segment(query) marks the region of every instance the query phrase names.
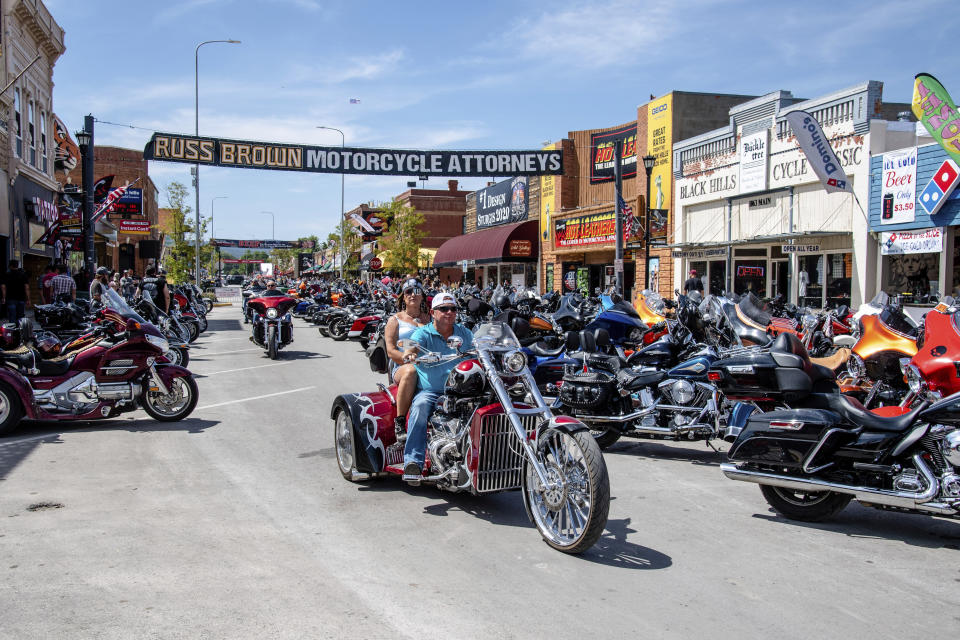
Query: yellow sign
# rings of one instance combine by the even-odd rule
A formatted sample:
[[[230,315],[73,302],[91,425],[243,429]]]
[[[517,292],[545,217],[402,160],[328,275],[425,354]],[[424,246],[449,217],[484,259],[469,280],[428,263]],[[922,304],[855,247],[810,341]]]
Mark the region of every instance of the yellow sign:
[[[670,212],[672,193],[672,109],[672,93],[652,101],[648,105],[647,130],[647,153],[657,158],[651,174],[650,201],[650,209],[668,213],[662,216],[653,215],[650,225],[651,238],[665,238],[672,219]]]
[[[558,200],[556,190],[557,182],[555,176],[551,175],[542,175],[540,178],[540,213],[539,224],[541,244],[544,249],[551,249],[551,217],[556,214],[558,204]],[[559,148],[558,143],[545,146],[543,150],[551,150]]]

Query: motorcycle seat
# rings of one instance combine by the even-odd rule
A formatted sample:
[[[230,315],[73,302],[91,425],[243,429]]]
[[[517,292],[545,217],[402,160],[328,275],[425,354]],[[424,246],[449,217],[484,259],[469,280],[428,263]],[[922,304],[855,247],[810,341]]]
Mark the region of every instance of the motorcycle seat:
[[[65,357],[47,360],[43,360],[38,358],[36,366],[39,371],[39,375],[46,376],[57,376],[62,375],[69,370],[75,358],[76,352]]]
[[[638,371],[627,369],[622,369],[617,374],[617,379],[619,383],[624,389],[632,391],[645,387],[655,385],[659,383],[667,377],[666,372],[661,370],[647,371]]]
[[[540,357],[556,357],[563,353],[566,347],[566,344],[561,343],[555,348],[550,348],[542,341],[537,341],[527,347],[531,354]]]
[[[925,408],[928,403],[924,402],[914,410],[896,417],[884,417],[871,412],[865,408],[857,399],[841,394],[829,394],[828,399],[829,408],[854,425],[862,427],[868,431],[877,431],[893,433],[900,433],[905,431],[915,423],[919,412]]]
[[[752,293],[741,298],[737,305],[740,311],[748,318],[763,327],[765,327],[771,322],[771,315],[761,308],[762,302]]]

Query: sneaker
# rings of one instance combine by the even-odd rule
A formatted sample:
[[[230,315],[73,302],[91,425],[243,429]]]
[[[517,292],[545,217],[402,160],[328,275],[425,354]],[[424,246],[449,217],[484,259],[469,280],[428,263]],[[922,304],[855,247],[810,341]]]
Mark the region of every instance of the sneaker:
[[[402,480],[412,485],[420,485],[422,471],[420,466],[416,463],[412,462],[405,465]]]

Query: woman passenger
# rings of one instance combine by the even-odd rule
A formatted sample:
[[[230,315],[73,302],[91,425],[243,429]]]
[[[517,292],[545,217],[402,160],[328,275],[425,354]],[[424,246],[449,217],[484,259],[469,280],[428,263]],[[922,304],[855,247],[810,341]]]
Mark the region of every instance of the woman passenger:
[[[408,340],[416,329],[430,322],[423,288],[417,280],[409,279],[403,284],[399,306],[399,311],[388,319],[384,332],[384,338],[388,357],[390,358],[390,372],[392,379],[398,384],[396,428],[402,433],[406,433],[406,415],[416,391],[417,383],[416,365],[403,362],[404,349],[400,349],[397,345],[399,340]]]

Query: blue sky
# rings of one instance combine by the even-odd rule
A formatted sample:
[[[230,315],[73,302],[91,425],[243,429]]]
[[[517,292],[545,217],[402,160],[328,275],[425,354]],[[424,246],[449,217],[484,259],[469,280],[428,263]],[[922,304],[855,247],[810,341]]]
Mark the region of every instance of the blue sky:
[[[310,144],[340,144],[339,134],[314,128],[321,124],[344,129],[348,146],[427,149],[528,149],[565,136],[568,131],[615,125],[635,118],[636,106],[672,90],[757,94],[784,88],[801,97],[814,97],[867,80],[881,80],[886,101],[910,102],[914,73],[931,72],[960,100],[960,71],[955,58],[955,35],[960,25],[955,0],[791,3],[702,0],[687,2],[610,1],[375,2],[331,0],[44,0],[65,33],[67,51],[55,67],[54,109],[72,131],[81,128],[83,115],[143,129],[96,124],[96,143],[142,149],[152,131],[194,132],[194,49],[203,40],[236,38],[242,45],[210,44],[200,49],[200,135]],[[333,229],[340,210],[340,176],[232,169],[202,168],[201,213],[208,216],[215,195],[215,235],[246,239],[270,237],[270,217],[259,212],[274,211],[279,240],[315,233],[323,237]],[[346,209],[363,202],[386,200],[406,189],[406,177],[346,177]],[[189,185],[189,166],[151,162],[150,174],[161,190],[174,179]],[[483,186],[483,178],[462,181],[470,190]],[[433,179],[427,186],[445,188],[447,179]]]

